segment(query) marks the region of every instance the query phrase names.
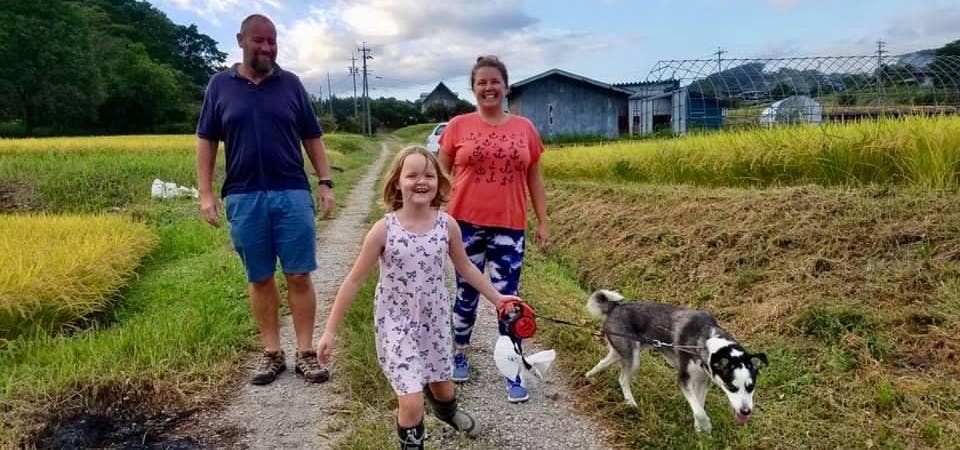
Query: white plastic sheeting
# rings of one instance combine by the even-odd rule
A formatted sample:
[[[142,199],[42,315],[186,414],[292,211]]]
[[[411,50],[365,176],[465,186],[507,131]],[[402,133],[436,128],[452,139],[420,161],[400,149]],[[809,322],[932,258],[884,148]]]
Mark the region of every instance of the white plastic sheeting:
[[[761,112],[759,120],[761,125],[768,126],[783,124],[820,123],[823,121],[823,105],[809,96],[801,95],[795,95],[776,101],[767,107]]]

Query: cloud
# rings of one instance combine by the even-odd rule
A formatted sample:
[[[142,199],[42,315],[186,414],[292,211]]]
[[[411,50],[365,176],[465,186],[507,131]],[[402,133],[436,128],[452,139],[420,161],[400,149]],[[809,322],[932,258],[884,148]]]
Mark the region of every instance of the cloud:
[[[370,81],[379,89],[372,96],[447,81],[451,88],[462,93],[467,91],[465,78],[476,57],[482,54],[496,54],[506,63],[513,82],[517,80],[515,73],[545,70],[575,55],[610,48],[616,40],[611,36],[582,31],[545,28],[534,18],[523,11],[522,3],[515,0],[423,2],[416,0],[336,0],[322,7],[312,7],[300,18],[288,23],[277,22],[279,51],[278,63],[299,74],[311,92],[327,91],[326,73],[330,71],[334,93],[352,94],[352,81],[346,70],[361,41],[371,48],[373,59],[368,61],[372,74],[383,78]],[[233,50],[231,57],[239,60],[239,50]]]
[[[960,38],[960,9],[943,4],[924,7],[908,6],[901,10],[890,11],[887,19],[880,21],[873,25],[858,24],[856,29],[838,30],[838,36],[821,39],[806,39],[796,38],[782,39],[766,43],[756,48],[756,55],[760,57],[830,56],[869,55],[876,54],[879,40],[883,40],[888,54],[910,53],[917,50],[938,48]],[[764,0],[770,3],[785,3],[797,2],[801,0]]]
[[[162,3],[167,3],[177,8],[192,12],[207,19],[212,23],[216,24],[220,23],[219,17],[226,13],[230,13],[240,10],[258,11],[279,10],[285,10],[283,2],[279,0],[161,0]]]
[[[955,7],[943,5],[934,7],[924,10],[914,10],[897,18],[884,29],[883,36],[892,45],[916,48],[940,47],[950,42],[960,38],[960,10]]]

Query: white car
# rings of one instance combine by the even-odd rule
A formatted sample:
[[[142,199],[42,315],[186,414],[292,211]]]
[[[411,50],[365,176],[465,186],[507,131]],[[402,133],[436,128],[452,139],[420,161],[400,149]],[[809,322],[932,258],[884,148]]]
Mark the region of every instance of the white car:
[[[442,133],[447,126],[447,122],[439,122],[433,129],[428,136],[426,142],[426,149],[433,153],[437,154],[439,150],[439,140]]]

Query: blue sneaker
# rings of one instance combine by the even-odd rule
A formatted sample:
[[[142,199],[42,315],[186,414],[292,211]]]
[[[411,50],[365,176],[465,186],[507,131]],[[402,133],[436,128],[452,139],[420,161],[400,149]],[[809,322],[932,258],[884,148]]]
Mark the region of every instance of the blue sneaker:
[[[462,353],[456,353],[454,357],[454,364],[452,377],[452,381],[457,382],[464,382],[469,380],[469,361],[466,355]]]
[[[509,402],[513,403],[526,402],[529,398],[528,390],[523,386],[518,375],[515,381],[508,378],[505,378]]]

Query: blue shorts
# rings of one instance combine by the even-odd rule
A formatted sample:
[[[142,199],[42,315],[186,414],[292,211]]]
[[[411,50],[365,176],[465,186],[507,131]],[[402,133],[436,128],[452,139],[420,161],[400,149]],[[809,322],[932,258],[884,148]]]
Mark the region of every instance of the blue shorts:
[[[261,281],[274,274],[278,258],[285,274],[306,274],[316,269],[316,228],[312,195],[309,190],[285,190],[281,191],[259,191],[227,195],[225,199],[227,219],[233,244],[245,267],[248,282]]]

